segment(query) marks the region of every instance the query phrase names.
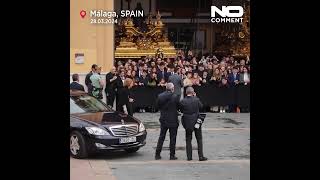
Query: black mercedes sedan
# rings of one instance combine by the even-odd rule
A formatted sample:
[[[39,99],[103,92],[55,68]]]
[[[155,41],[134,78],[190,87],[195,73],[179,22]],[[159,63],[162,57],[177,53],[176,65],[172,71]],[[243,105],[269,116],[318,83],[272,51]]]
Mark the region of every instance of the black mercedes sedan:
[[[117,112],[108,107],[106,104],[95,98],[83,92],[78,92],[70,91],[70,155],[75,158],[85,158],[94,153],[105,150],[118,150],[122,149],[130,153],[138,151],[140,147],[144,146],[146,143],[146,139],[147,133],[145,128],[141,121],[124,113]]]

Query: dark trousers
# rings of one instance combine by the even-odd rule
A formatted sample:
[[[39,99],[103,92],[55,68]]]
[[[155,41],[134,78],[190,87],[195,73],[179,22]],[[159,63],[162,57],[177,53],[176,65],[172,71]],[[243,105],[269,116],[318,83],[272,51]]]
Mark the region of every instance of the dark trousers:
[[[237,105],[229,105],[229,112],[236,112],[237,110]]]
[[[92,95],[92,92],[93,88],[91,84],[89,85],[87,85],[88,90],[88,94],[91,95]]]
[[[187,157],[188,159],[192,159],[192,133],[195,132],[195,136],[197,141],[198,149],[198,154],[199,158],[203,157],[203,149],[202,136],[202,132],[201,127],[198,129],[194,128],[194,130],[186,130],[186,149]]]
[[[130,103],[125,104],[126,107],[128,112],[128,115],[133,116],[133,104],[129,102]],[[124,110],[123,105],[117,104],[116,108],[116,112],[117,111],[124,113]]]
[[[169,128],[170,137],[170,156],[174,156],[175,154],[176,141],[177,131],[178,127],[168,128],[169,127],[161,126],[160,134],[157,145],[156,151],[156,155],[160,155],[162,148],[166,135],[166,134]]]
[[[116,92],[108,91],[106,91],[106,94],[107,98],[106,96],[107,105],[111,106],[112,108],[113,106],[116,95]]]

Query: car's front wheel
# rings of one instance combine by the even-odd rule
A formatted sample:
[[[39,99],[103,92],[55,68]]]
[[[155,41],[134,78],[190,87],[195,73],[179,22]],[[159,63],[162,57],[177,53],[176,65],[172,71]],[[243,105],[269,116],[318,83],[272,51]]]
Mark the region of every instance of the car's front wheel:
[[[80,159],[85,158],[89,155],[88,154],[86,146],[86,143],[84,138],[81,133],[77,131],[73,131],[70,135],[70,155],[75,158]]]
[[[137,148],[130,148],[124,150],[129,153],[133,153],[139,150],[139,147],[135,147]]]

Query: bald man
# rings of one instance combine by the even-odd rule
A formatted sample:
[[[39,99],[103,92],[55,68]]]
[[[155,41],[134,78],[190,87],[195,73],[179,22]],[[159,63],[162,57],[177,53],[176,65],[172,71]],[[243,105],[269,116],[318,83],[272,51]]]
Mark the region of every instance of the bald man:
[[[156,160],[161,159],[161,158],[160,154],[162,149],[163,143],[165,139],[167,131],[169,130],[170,136],[170,160],[176,160],[177,158],[175,155],[175,151],[176,141],[177,131],[179,124],[178,119],[179,97],[175,94],[174,93],[174,87],[173,83],[167,83],[166,87],[166,91],[158,95],[157,104],[158,107],[160,111],[160,135],[158,141],[156,150],[155,157]]]
[[[203,106],[199,98],[197,98],[193,88],[191,87],[187,87],[186,91],[186,95],[187,95],[185,98],[181,100],[180,105],[180,109],[183,114],[181,121],[186,133],[186,147],[187,159],[188,161],[192,160],[192,135],[194,131],[197,142],[198,146],[198,151],[199,161],[206,161],[207,159],[203,154],[202,132],[201,127],[197,128],[196,129],[195,125],[197,122],[199,115],[199,111]]]
[[[116,94],[116,81],[117,77],[116,72],[116,68],[113,66],[110,71],[110,72],[106,74],[106,84],[105,91],[107,98],[106,96],[107,105],[108,105],[112,108],[113,106]]]

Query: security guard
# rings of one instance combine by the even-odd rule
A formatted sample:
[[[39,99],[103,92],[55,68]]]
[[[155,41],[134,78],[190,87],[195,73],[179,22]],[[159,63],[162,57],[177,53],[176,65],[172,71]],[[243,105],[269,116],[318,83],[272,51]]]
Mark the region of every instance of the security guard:
[[[100,70],[101,69],[97,66],[95,70],[90,77],[90,78],[92,85],[93,89],[92,90],[92,95],[95,97],[99,99],[103,99],[102,92],[103,87],[104,85],[102,81],[100,74],[99,76]]]
[[[188,161],[192,160],[192,142],[191,144],[192,136],[192,132],[194,131],[198,146],[198,151],[199,161],[206,161],[207,159],[203,154],[202,132],[201,127],[201,126],[195,127],[196,124],[199,117],[199,111],[203,106],[199,99],[200,98],[197,98],[193,88],[189,86],[186,90],[186,95],[187,95],[180,103],[180,109],[183,114],[182,119],[182,124],[185,129],[186,135],[186,149],[187,157]]]
[[[169,130],[170,136],[170,160],[175,160],[178,158],[175,156],[176,140],[177,132],[179,124],[178,117],[179,97],[175,94],[174,93],[174,87],[173,83],[167,83],[166,87],[166,91],[158,95],[157,104],[157,105],[160,110],[160,118],[159,120],[161,125],[160,134],[158,141],[155,155],[155,159],[157,160],[162,159],[160,155],[167,131]]]

